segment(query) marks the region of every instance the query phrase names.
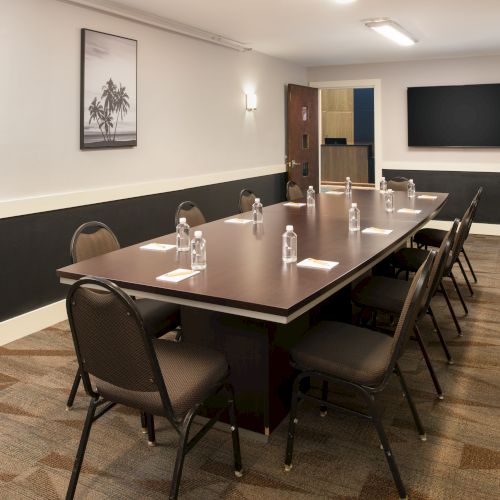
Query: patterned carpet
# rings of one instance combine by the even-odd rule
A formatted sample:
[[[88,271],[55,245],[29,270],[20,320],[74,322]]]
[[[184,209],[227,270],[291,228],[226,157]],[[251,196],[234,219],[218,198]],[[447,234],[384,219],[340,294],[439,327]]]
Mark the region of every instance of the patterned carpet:
[[[385,409],[383,420],[410,497],[417,500],[446,499],[467,500],[500,498],[500,238],[471,235],[466,248],[477,272],[479,283],[474,286],[475,295],[471,298],[463,287],[471,311],[466,318],[454,294],[453,301],[464,331],[463,337],[456,337],[442,297],[436,297],[432,305],[455,360],[455,365],[448,365],[427,321],[421,326],[446,396],[442,402],[436,399],[430,379],[416,345],[412,342],[400,363],[427,430],[428,442],[419,441],[408,409],[394,378],[380,400]],[[232,455],[229,433],[213,429],[187,456],[181,488],[181,499],[217,499],[392,499],[398,496],[374,430],[369,422],[331,412],[326,418],[320,418],[318,409],[306,402],[300,407],[293,470],[284,473],[283,464],[286,436],[286,422],[274,432],[268,445],[242,436],[242,453],[245,472],[241,479],[235,479],[232,470]],[[0,499],[58,499],[64,497],[86,410],[87,398],[79,391],[73,411],[65,412],[65,404],[76,366],[67,324],[62,323],[0,348]],[[102,499],[164,499],[168,493],[177,437],[164,420],[157,418],[157,447],[149,448],[141,431],[137,413],[122,407],[117,407],[94,425],[77,491],[77,498]]]

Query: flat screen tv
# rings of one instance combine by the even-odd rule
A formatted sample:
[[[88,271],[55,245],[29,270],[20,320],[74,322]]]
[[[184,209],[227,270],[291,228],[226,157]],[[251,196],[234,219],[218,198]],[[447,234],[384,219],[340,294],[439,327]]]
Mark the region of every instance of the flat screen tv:
[[[408,114],[408,146],[424,147],[500,147],[500,84],[482,84],[480,85],[414,87],[408,88],[407,94]]]

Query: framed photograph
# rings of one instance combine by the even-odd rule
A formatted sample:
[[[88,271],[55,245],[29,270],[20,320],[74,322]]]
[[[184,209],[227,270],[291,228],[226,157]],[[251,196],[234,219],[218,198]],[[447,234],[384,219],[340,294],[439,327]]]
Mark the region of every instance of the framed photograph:
[[[86,29],[81,29],[81,71],[80,120],[80,149],[90,149],[128,147],[137,146],[137,41],[127,38]]]

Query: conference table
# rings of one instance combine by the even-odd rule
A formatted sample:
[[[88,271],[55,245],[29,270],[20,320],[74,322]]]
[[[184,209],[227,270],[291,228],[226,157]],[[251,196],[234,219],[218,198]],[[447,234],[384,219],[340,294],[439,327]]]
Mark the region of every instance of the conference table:
[[[115,282],[130,295],[175,303],[181,306],[183,342],[190,342],[224,351],[229,361],[231,372],[230,378],[235,388],[239,426],[267,437],[276,428],[288,412],[294,371],[289,362],[289,349],[305,334],[311,323],[320,319],[332,319],[349,322],[351,318],[350,284],[407,241],[410,236],[437,215],[449,196],[444,193],[418,193],[416,198],[410,199],[405,192],[395,192],[395,212],[385,212],[384,195],[376,190],[354,190],[350,198],[341,192],[316,194],[316,206],[277,204],[265,207],[263,224],[231,223],[227,219],[251,219],[251,213],[244,213],[198,226],[207,242],[207,268],[196,275],[177,283],[161,282],[156,278],[178,268],[190,268],[190,252],[144,250],[139,247],[152,242],[175,244],[176,234],[166,235],[62,268],[57,271],[61,283],[70,284],[87,275],[102,277]],[[282,262],[282,236],[286,225],[293,225],[298,238],[298,262],[307,258],[339,262],[332,270],[304,268]],[[393,230],[388,234],[372,234],[348,231],[348,211],[352,202],[357,202],[361,215],[361,230],[370,227]],[[400,213],[399,209],[409,209],[410,213]]]

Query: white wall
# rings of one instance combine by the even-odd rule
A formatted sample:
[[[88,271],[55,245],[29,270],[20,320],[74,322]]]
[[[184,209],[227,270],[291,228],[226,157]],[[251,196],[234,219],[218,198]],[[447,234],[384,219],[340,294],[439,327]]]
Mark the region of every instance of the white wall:
[[[381,79],[381,95],[382,161],[376,168],[444,170],[462,170],[500,172],[500,149],[448,148],[408,148],[407,139],[406,88],[413,86],[422,86],[485,83],[500,83],[500,56],[440,60],[434,60],[341,66],[313,67],[308,69],[308,77],[310,82],[353,80]]]
[[[0,53],[2,110],[0,124],[0,203],[3,207],[17,200],[99,189],[111,189],[123,185],[140,186],[127,190],[136,194],[148,194],[138,183],[162,186],[182,179],[218,173],[218,179],[224,179],[224,174],[239,170],[243,179],[248,169],[283,166],[285,151],[285,83],[307,84],[306,69],[256,52],[242,53],[177,35],[130,21],[54,0],[0,0]],[[131,149],[100,151],[79,151],[80,31],[82,27],[138,39],[138,147]],[[254,87],[258,96],[258,109],[254,112],[245,112],[244,88]],[[7,209],[2,216],[13,215]]]

